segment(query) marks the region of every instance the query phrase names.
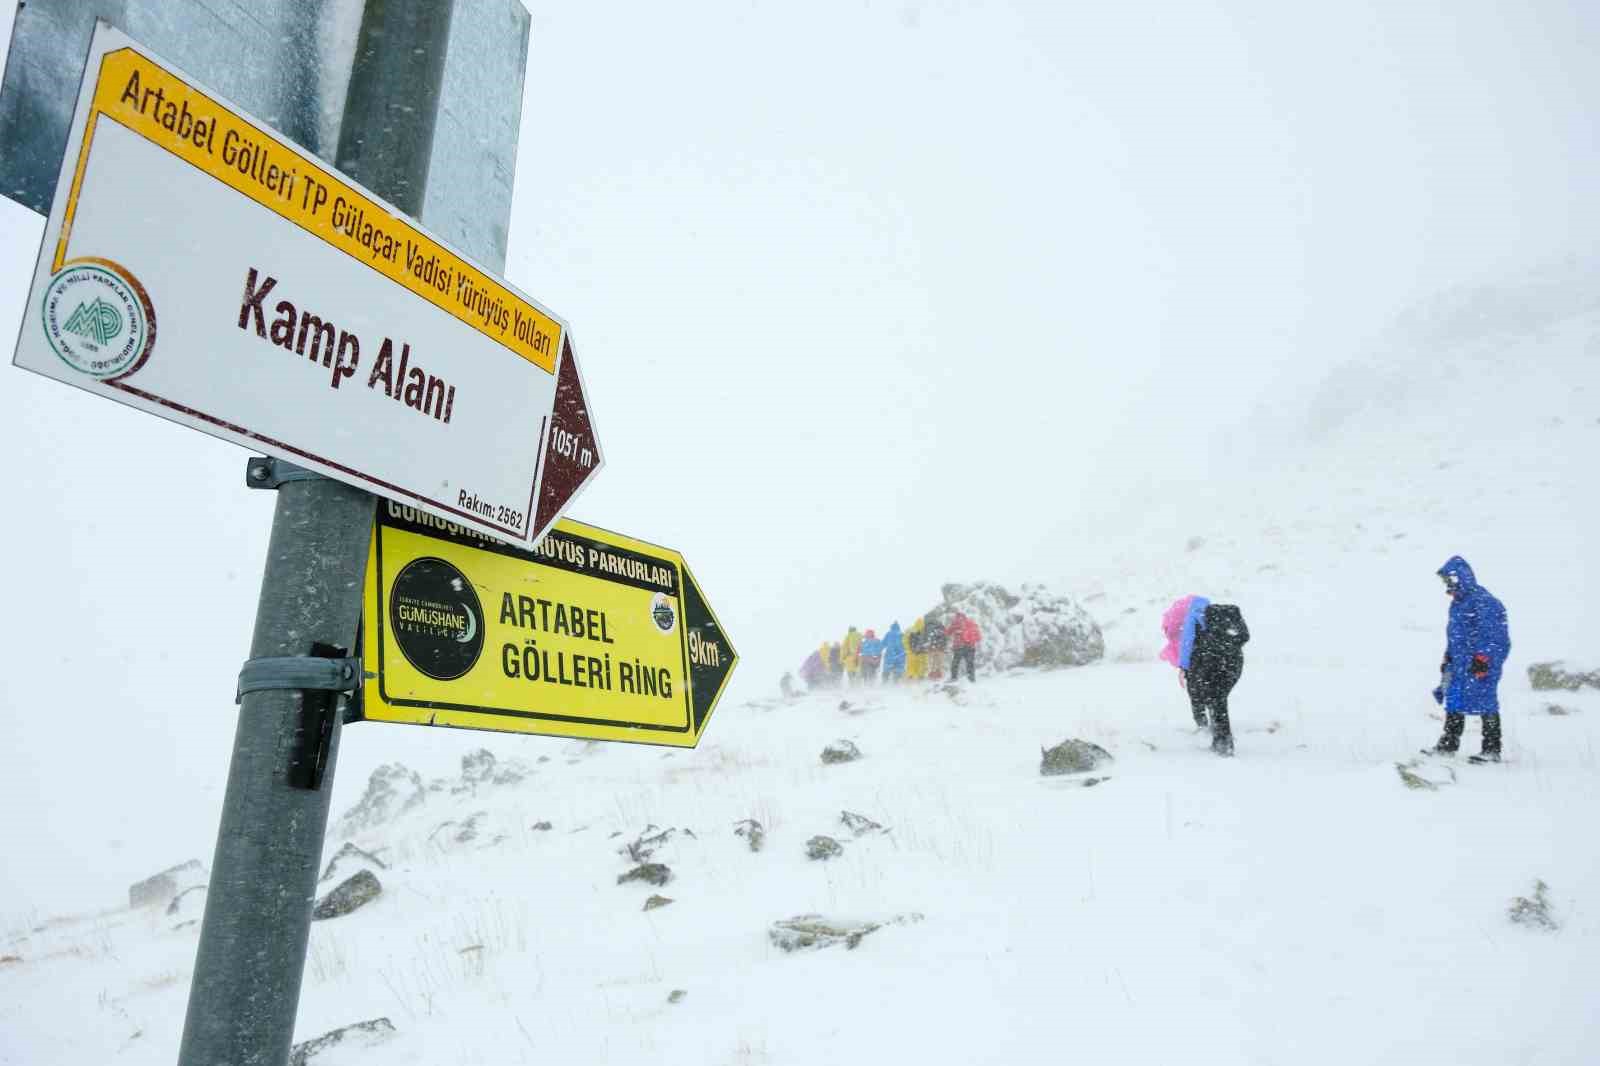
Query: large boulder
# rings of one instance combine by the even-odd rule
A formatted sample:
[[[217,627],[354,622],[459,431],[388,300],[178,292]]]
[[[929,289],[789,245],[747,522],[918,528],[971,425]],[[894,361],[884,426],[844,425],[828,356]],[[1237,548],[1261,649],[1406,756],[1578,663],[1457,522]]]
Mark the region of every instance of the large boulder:
[[[380,1017],[338,1028],[313,1039],[294,1045],[290,1051],[289,1066],[307,1066],[324,1053],[341,1045],[364,1049],[374,1047],[391,1039],[397,1031],[388,1017]]]
[[[1090,772],[1112,761],[1111,754],[1096,744],[1074,738],[1065,740],[1055,746],[1041,749],[1040,775],[1052,776]]]
[[[975,656],[978,669],[1003,671],[1019,667],[1071,668],[1102,660],[1105,650],[1103,634],[1093,619],[1077,602],[1040,584],[1023,584],[1015,591],[994,583],[947,584],[942,587],[943,602],[926,612],[926,616],[946,622],[957,609],[975,620],[983,634]]]
[[[362,796],[355,805],[345,812],[339,819],[337,831],[342,836],[353,836],[363,831],[384,825],[425,801],[428,791],[419,773],[399,763],[381,765],[373,771]]]
[[[347,915],[377,899],[382,894],[382,885],[374,873],[362,868],[315,903],[312,913],[312,921],[326,920]]]
[[[855,743],[847,739],[838,739],[824,747],[820,757],[823,764],[836,764],[856,761],[862,758],[862,753]]]

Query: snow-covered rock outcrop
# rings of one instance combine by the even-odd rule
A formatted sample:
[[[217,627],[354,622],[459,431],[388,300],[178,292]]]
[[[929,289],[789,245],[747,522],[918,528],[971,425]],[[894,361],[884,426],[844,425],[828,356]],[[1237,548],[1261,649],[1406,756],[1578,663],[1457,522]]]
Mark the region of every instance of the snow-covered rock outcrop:
[[[975,656],[978,669],[1002,671],[1022,666],[1061,667],[1080,666],[1103,659],[1105,648],[1102,632],[1091,616],[1073,600],[1042,585],[1025,583],[1015,593],[1000,585],[980,582],[968,585],[947,584],[942,587],[943,602],[926,614],[946,622],[958,609],[978,623],[983,635]]]

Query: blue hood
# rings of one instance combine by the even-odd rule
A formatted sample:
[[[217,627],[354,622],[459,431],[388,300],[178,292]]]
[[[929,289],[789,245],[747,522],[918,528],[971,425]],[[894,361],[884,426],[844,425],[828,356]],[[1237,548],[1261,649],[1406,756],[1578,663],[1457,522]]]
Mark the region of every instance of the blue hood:
[[[1463,557],[1455,554],[1436,572],[1442,577],[1453,575],[1457,580],[1457,586],[1452,595],[1458,600],[1478,587],[1474,572],[1471,567]]]

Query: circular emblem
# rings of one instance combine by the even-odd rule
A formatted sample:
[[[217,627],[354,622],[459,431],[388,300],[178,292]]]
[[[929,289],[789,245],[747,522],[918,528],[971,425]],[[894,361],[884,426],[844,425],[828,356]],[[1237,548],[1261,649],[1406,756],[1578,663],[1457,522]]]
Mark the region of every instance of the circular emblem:
[[[466,674],[480,657],[485,637],[481,604],[470,583],[456,567],[440,558],[426,557],[410,561],[394,578],[389,597],[389,621],[396,641],[408,663],[425,675],[436,680],[452,680]]]
[[[153,347],[156,329],[154,308],[145,289],[125,268],[107,259],[86,258],[70,261],[46,286],[41,311],[47,341],[61,360],[80,373],[105,381],[127,377],[144,365]]]
[[[652,621],[662,633],[671,633],[675,629],[677,618],[677,612],[671,600],[663,593],[657,593],[652,600],[650,611]]]

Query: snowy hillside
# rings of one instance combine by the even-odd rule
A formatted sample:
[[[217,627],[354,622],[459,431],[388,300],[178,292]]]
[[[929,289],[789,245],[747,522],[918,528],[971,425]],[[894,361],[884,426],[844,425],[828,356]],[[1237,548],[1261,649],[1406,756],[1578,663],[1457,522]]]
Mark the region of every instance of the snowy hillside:
[[[330,828],[328,857],[349,842],[373,855],[383,893],[364,909],[314,925],[296,1039],[381,1017],[393,1028],[319,1052],[314,1064],[984,1062],[1587,1063],[1600,1049],[1600,848],[1600,691],[1532,692],[1527,664],[1560,656],[1600,669],[1590,610],[1600,599],[1594,462],[1600,455],[1600,313],[1582,301],[1512,329],[1432,331],[1334,375],[1305,416],[1242,441],[1211,482],[1151,504],[1099,543],[1064,540],[1060,565],[1038,575],[1070,586],[1105,629],[1107,660],[1078,670],[981,676],[976,687],[830,692],[781,703],[774,679],[744,678],[695,752],[485,736],[493,762],[383,770],[383,796]],[[105,884],[98,914],[16,916],[0,935],[0,1063],[170,1063],[176,1052],[197,932],[195,893],[167,910],[120,908],[126,885]],[[1441,727],[1431,699],[1447,604],[1432,572],[1459,551],[1507,604],[1515,647],[1504,688],[1507,764],[1497,767],[1415,760]],[[1254,633],[1233,705],[1239,757],[1217,760],[1194,729],[1171,670],[1155,660],[1160,608],[1183,591],[1241,603]],[[1039,748],[1070,736],[1103,746],[1115,761],[1087,776],[1041,777]],[[805,914],[866,934],[857,943],[784,951],[772,923]],[[1507,911],[1543,881],[1555,929],[1511,922]],[[821,750],[841,738],[859,746],[860,761],[824,765]],[[198,838],[150,861],[150,871],[211,850]],[[668,867],[665,884],[618,880],[645,862]],[[336,813],[359,805],[366,780],[344,777]],[[807,857],[816,835],[838,840],[836,858]],[[361,865],[344,861],[324,891]]]
[[[1192,731],[1169,675],[1145,663],[991,680],[953,698],[942,692],[816,696],[791,705],[728,707],[715,736],[693,754],[563,743],[515,784],[447,784],[412,809],[353,837],[382,860],[383,896],[362,911],[314,925],[298,1038],[383,1016],[397,1032],[374,1050],[343,1049],[330,1063],[699,1062],[1057,1062],[1062,1048],[1103,1061],[1203,1062],[1592,1062],[1600,965],[1600,874],[1593,848],[1600,693],[1585,693],[1562,718],[1517,684],[1507,712],[1512,764],[1434,770],[1438,791],[1407,789],[1394,767],[1438,728],[1426,713],[1330,707],[1314,669],[1257,663],[1239,692],[1239,759],[1216,761]],[[157,909],[56,920],[8,935],[0,983],[6,1062],[170,1062],[181,1023],[196,929]],[[847,947],[788,954],[768,940],[771,922],[806,914],[892,923]],[[1099,784],[1038,774],[1039,745],[1078,735],[1115,753]],[[1509,924],[1506,908],[1544,879],[1562,927],[1551,933]],[[625,846],[662,829],[676,830],[648,859],[672,870],[665,886],[617,882],[636,865]],[[825,767],[818,754],[835,737],[855,740],[861,761]],[[805,842],[822,833],[842,842],[839,858],[808,861]],[[839,821],[848,810],[884,826],[857,837]],[[759,853],[734,830],[750,817],[766,831]],[[1409,673],[1388,664],[1376,673],[1402,688]],[[674,902],[645,912],[652,893]]]

